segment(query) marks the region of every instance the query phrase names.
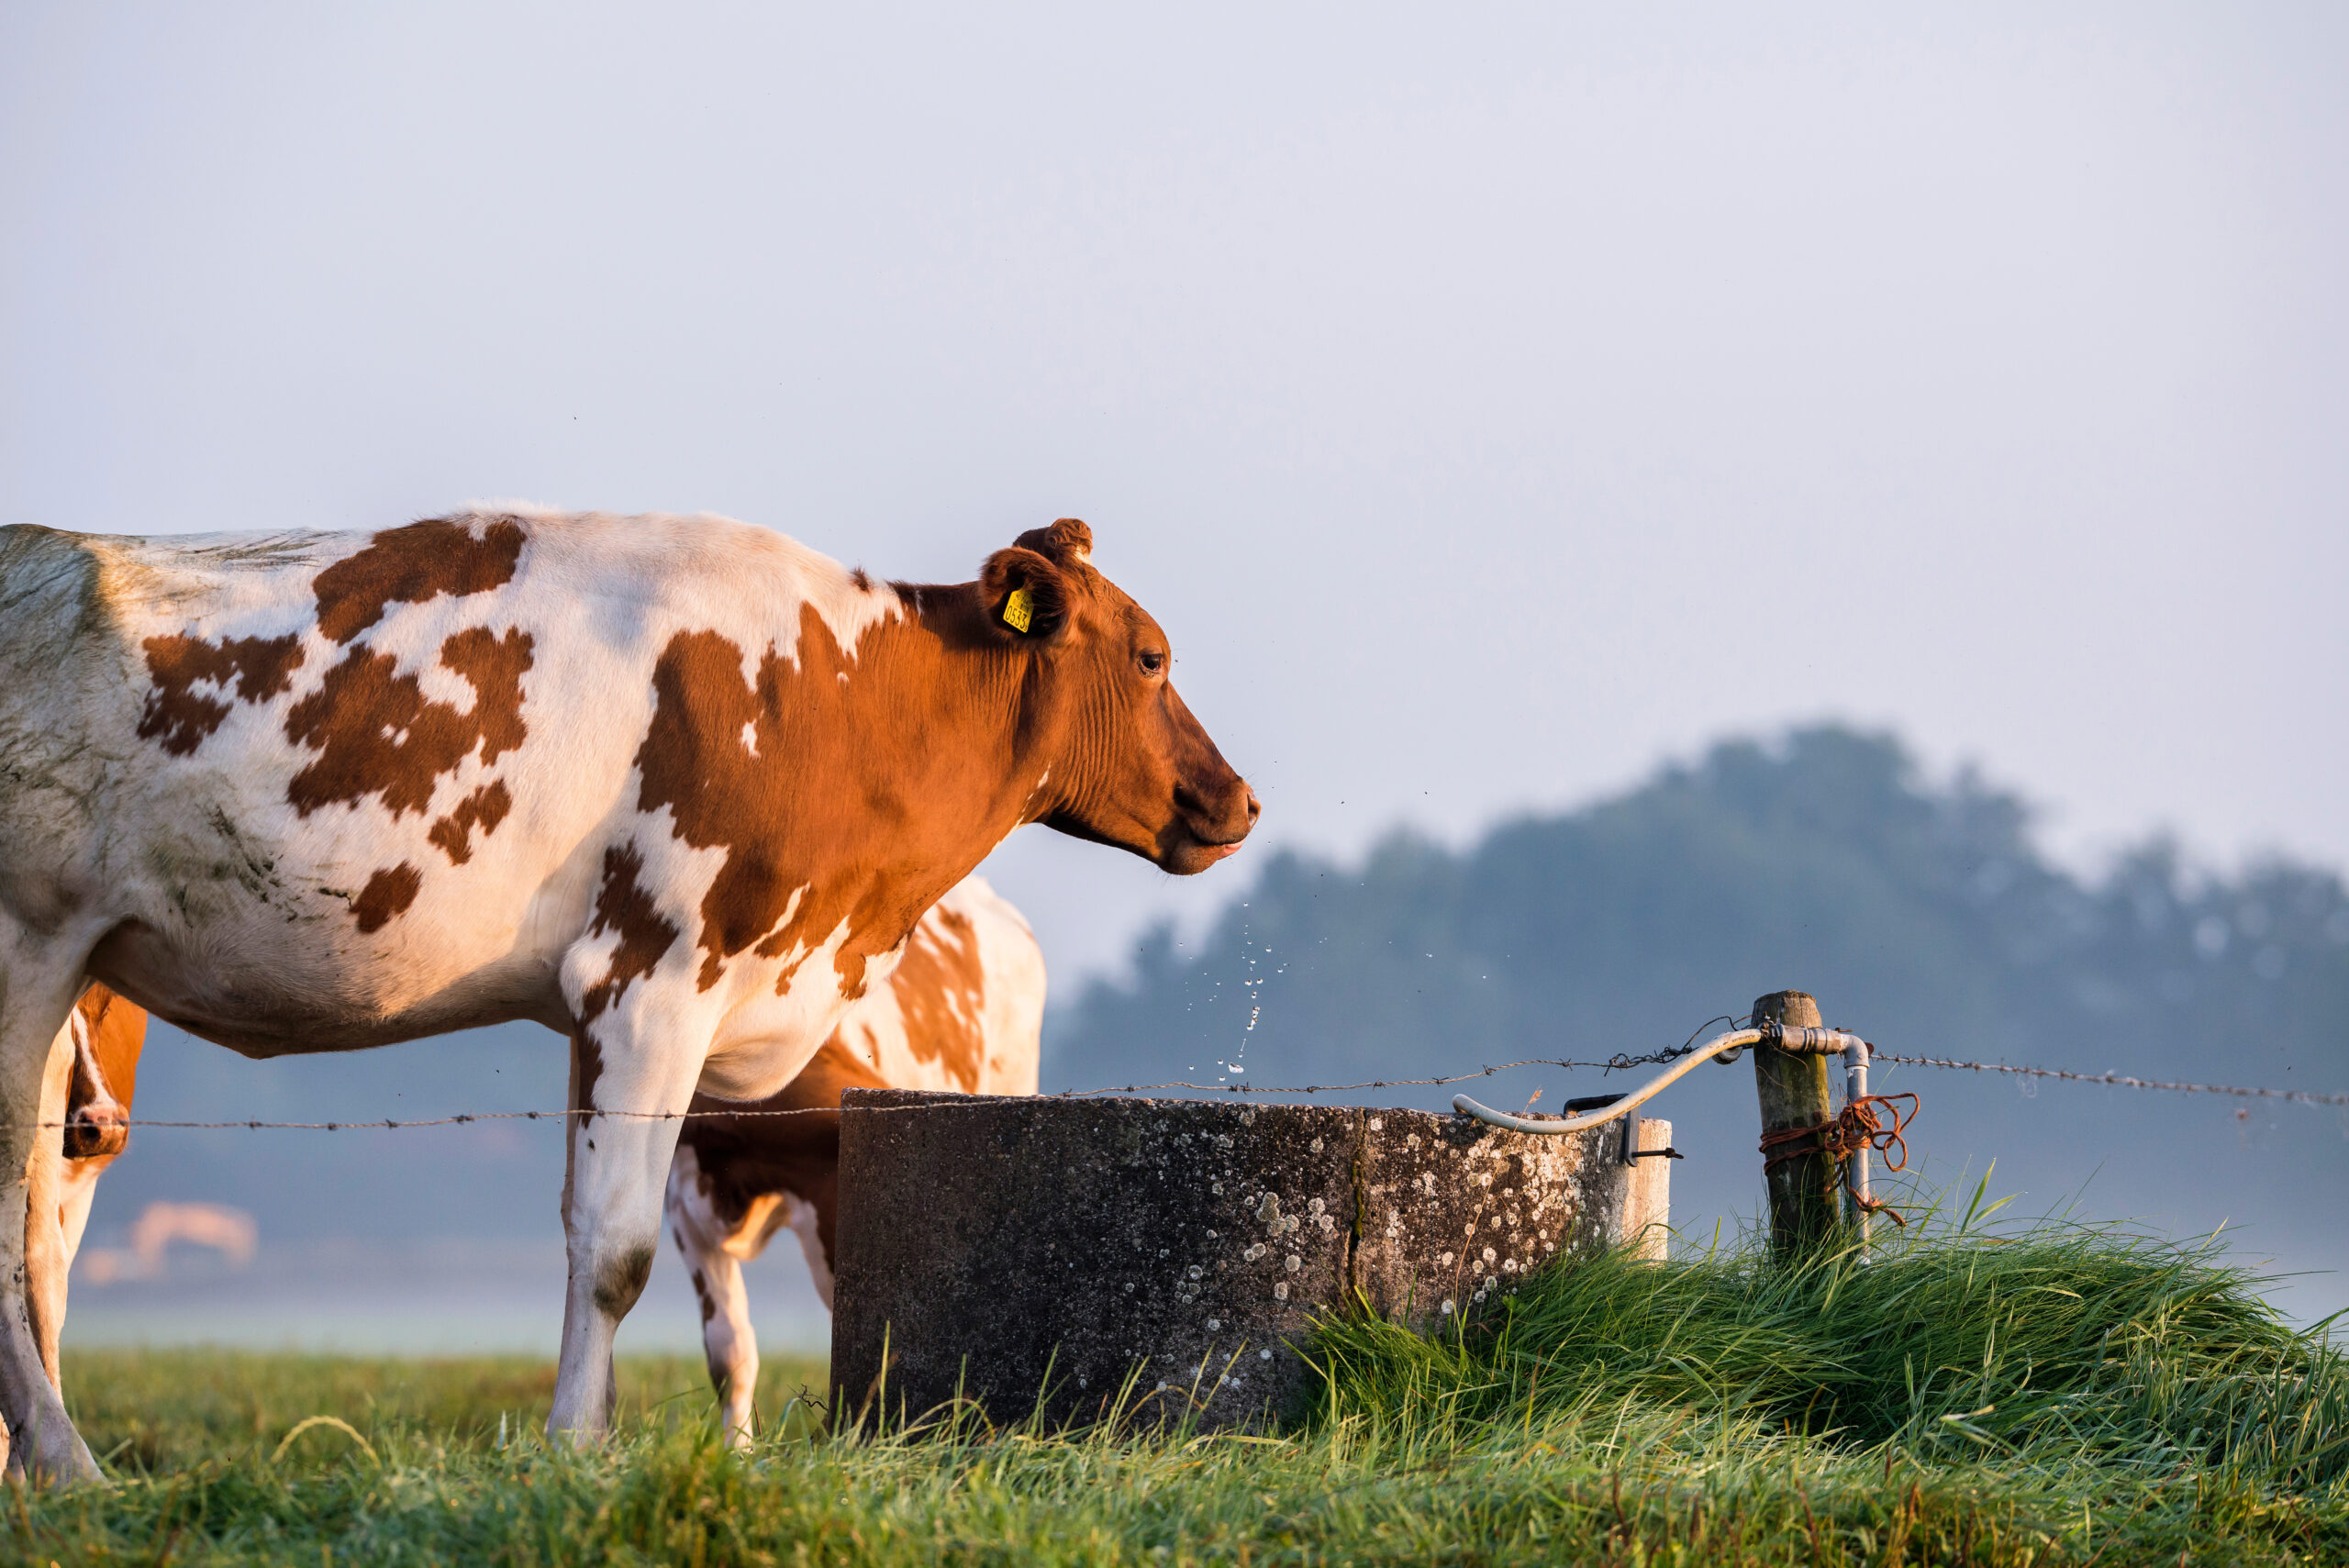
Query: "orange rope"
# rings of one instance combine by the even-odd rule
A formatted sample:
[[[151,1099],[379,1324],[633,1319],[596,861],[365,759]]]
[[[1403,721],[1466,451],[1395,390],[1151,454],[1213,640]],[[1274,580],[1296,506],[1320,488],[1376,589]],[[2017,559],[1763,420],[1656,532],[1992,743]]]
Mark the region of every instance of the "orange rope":
[[[1865,1213],[1883,1213],[1905,1229],[1905,1216],[1881,1201],[1861,1195],[1850,1181],[1850,1156],[1866,1148],[1884,1154],[1887,1172],[1904,1171],[1908,1155],[1904,1131],[1919,1112],[1919,1096],[1912,1092],[1885,1095],[1866,1095],[1847,1102],[1839,1114],[1822,1122],[1764,1134],[1758,1149],[1765,1156],[1765,1173],[1780,1164],[1820,1153],[1834,1162],[1828,1182],[1831,1191],[1834,1168],[1840,1167],[1855,1206]],[[1876,1108],[1881,1105],[1892,1124],[1885,1127]],[[1909,1103],[1905,1115],[1892,1103],[1900,1099]],[[1789,1147],[1802,1141],[1805,1147]]]

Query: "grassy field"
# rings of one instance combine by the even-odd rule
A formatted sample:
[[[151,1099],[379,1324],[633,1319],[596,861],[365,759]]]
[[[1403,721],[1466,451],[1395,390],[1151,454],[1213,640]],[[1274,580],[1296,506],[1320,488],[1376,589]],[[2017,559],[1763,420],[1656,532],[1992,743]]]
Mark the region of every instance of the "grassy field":
[[[9,1557],[30,1562],[836,1562],[1984,1563],[2270,1563],[2349,1561],[2349,1369],[2324,1340],[2290,1332],[2260,1303],[2248,1280],[2196,1251],[2123,1232],[2048,1226],[1999,1232],[1947,1220],[1859,1265],[1846,1257],[1784,1270],[1729,1251],[1660,1266],[1608,1259],[1534,1279],[1488,1330],[1431,1341],[1369,1322],[1333,1324],[1318,1351],[1329,1377],[1320,1407],[1286,1431],[1235,1436],[1056,1434],[962,1417],[913,1433],[821,1435],[792,1396],[820,1367],[771,1364],[761,1405],[781,1429],[742,1459],[718,1448],[701,1368],[685,1359],[626,1362],[622,1437],[584,1456],[542,1443],[551,1368],[526,1360],[398,1362],[198,1352],[80,1354],[68,1363],[70,1399],[113,1485],[9,1498],[0,1529]]]

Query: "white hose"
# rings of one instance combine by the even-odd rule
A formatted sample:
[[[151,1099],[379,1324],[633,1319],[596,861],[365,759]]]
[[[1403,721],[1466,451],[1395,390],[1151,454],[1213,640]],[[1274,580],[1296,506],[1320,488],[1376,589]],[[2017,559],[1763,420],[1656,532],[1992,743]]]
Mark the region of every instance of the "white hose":
[[[1464,1094],[1453,1100],[1455,1111],[1493,1126],[1525,1133],[1553,1135],[1575,1132],[1598,1127],[1630,1114],[1699,1064],[1729,1051],[1764,1043],[1800,1054],[1839,1054],[1856,1049],[1863,1053],[1867,1050],[1865,1040],[1845,1031],[1822,1029],[1746,1029],[1721,1034],[1674,1064],[1640,1089],[1601,1108],[1584,1115],[1553,1118],[1513,1116],[1486,1107]]]

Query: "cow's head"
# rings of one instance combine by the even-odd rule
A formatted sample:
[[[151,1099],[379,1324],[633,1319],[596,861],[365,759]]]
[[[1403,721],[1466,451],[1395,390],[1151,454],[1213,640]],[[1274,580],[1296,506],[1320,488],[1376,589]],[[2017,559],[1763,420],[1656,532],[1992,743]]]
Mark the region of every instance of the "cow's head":
[[[980,605],[993,636],[1029,652],[1038,697],[1061,712],[1063,740],[1045,787],[1052,806],[1041,819],[1058,830],[1130,851],[1176,874],[1194,874],[1235,851],[1257,820],[1260,802],[1242,778],[1230,766],[1172,686],[1170,642],[1155,619],[1090,564],[1092,536],[1085,523],[1064,517],[1046,528],[1030,530],[985,562],[978,585]]]
[[[81,1160],[118,1155],[127,1145],[129,1125],[129,1105],[146,1020],[144,1011],[97,984],[89,986],[71,1023],[75,1056],[69,1084],[61,1148],[67,1160]]]

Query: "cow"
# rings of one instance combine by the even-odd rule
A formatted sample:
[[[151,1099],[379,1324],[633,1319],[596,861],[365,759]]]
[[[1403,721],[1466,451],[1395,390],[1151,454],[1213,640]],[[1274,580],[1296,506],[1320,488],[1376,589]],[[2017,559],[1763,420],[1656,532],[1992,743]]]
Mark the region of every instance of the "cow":
[[[700,1306],[706,1355],[730,1444],[745,1447],[751,1440],[759,1357],[739,1264],[759,1256],[776,1231],[786,1227],[796,1235],[824,1306],[832,1307],[841,1093],[850,1087],[919,1088],[993,1095],[1031,1095],[1036,1091],[1046,976],[1041,951],[1019,911],[973,875],[922,917],[897,970],[852,1011],[803,1072],[782,1093],[747,1107],[696,1095],[668,1175],[666,1216]]]
[[[52,1039],[91,978],[189,1031],[252,1057],[356,1049],[517,1018],[537,1019],[571,1040],[563,1215],[569,1275],[551,1433],[591,1442],[610,1421],[612,1339],[650,1271],[681,1114],[696,1095],[757,1102],[797,1078],[850,1008],[898,965],[918,919],[1016,828],[1035,821],[1195,874],[1238,851],[1260,806],[1171,685],[1172,649],[1157,622],[1092,564],[1093,533],[1074,518],[1023,532],[962,584],[882,582],[772,531],[711,516],[577,514],[484,506],[364,534],[292,533],[149,539],[0,528],[0,1170],[25,1171]],[[0,1201],[0,1410],[29,1474],[50,1482],[98,1474],[45,1372],[25,1316],[25,1205]]]

